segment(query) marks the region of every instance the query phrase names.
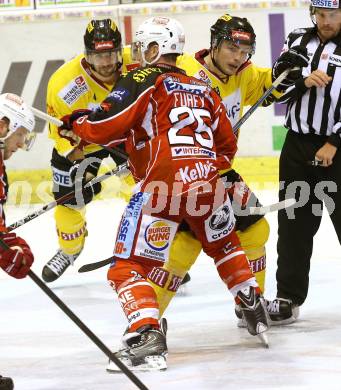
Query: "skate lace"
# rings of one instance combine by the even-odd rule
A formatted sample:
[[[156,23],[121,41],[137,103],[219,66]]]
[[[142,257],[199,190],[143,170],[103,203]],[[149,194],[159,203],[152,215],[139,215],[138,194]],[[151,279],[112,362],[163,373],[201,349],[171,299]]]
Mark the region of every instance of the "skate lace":
[[[73,256],[69,256],[65,255],[62,251],[58,251],[54,258],[50,260],[50,261],[48,265],[50,268],[59,273],[60,272],[66,267],[69,265],[72,265],[74,260]]]
[[[140,346],[140,345],[144,344],[145,340],[146,339],[141,338],[139,342],[133,343],[132,342],[131,348],[135,348]]]
[[[269,301],[267,304],[267,311],[270,313],[279,313],[280,302],[276,300],[272,301]]]

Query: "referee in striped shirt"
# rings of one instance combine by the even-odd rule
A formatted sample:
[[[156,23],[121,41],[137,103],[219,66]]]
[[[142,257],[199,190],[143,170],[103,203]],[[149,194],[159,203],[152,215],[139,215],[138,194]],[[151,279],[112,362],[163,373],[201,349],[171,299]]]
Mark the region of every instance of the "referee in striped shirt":
[[[289,34],[283,50],[287,50],[296,45],[306,48],[310,59],[308,66],[302,70],[302,76],[285,93],[279,100],[287,105],[285,126],[288,130],[280,158],[279,178],[281,185],[279,193],[279,200],[295,196],[299,202],[294,210],[278,212],[278,266],[276,275],[277,283],[277,298],[268,304],[268,309],[273,325],[286,324],[293,322],[297,319],[300,305],[304,303],[308,292],[310,263],[313,247],[313,239],[321,223],[323,199],[341,244],[341,153],[340,149],[341,139],[341,8],[340,0],[311,0],[310,13],[315,27],[298,29]]]

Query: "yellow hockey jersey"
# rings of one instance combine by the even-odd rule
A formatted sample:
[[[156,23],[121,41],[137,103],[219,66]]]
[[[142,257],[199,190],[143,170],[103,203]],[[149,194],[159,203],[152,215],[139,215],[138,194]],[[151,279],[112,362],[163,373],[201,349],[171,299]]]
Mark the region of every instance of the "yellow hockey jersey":
[[[47,89],[47,111],[49,115],[59,118],[71,113],[74,110],[83,108],[94,109],[105,99],[112,89],[114,85],[105,84],[96,78],[92,73],[85,59],[83,54],[81,54],[61,66],[50,78]],[[49,123],[49,137],[54,140],[54,146],[59,154],[66,157],[74,148],[69,141],[59,136],[57,126]],[[137,65],[132,64],[130,48],[126,46],[123,50],[123,62],[122,73]],[[84,147],[84,153],[88,154],[101,149],[98,145],[91,144]]]
[[[227,82],[223,82],[218,76],[208,70],[205,65],[204,58],[209,55],[209,51],[205,49],[196,53],[194,56],[186,53],[178,58],[177,66],[185,70],[188,75],[193,76],[209,84],[220,96],[226,108],[232,126],[234,126],[243,114],[244,107],[254,104],[272,84],[271,68],[259,68],[250,61],[244,64],[237,74],[229,77]],[[263,102],[263,106],[267,106],[273,102],[275,98],[281,96],[280,92],[275,91],[273,96],[271,96]],[[238,138],[239,128],[236,134]]]

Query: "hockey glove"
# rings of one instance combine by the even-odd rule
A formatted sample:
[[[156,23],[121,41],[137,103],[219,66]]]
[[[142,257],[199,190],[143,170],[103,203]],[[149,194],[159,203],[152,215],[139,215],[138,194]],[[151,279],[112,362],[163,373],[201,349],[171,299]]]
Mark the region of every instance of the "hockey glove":
[[[0,265],[3,270],[11,276],[18,279],[24,278],[27,275],[34,260],[34,257],[32,253],[30,248],[24,239],[17,237],[15,233],[3,233],[0,237],[0,239],[10,248],[6,249],[0,246]]]
[[[250,196],[252,192],[243,179],[236,171],[232,169],[226,172],[220,176],[224,184],[224,185],[228,192],[230,199],[236,202],[243,210],[247,206]]]
[[[273,81],[278,78],[280,74],[289,69],[296,67],[302,68],[307,67],[309,63],[309,59],[306,47],[300,46],[294,46],[287,51],[281,54],[273,66],[272,71],[272,77]],[[287,76],[282,82],[277,89],[282,91],[286,89],[290,86],[294,84],[298,79],[302,77],[302,70],[298,69],[290,72]]]
[[[86,158],[83,160],[75,160],[69,170],[70,178],[73,183],[75,187],[76,198],[77,204],[87,204],[91,202],[94,196],[101,192],[102,186],[100,182],[90,184],[92,179],[96,178],[96,173],[98,168],[92,165],[92,163],[88,163]],[[78,192],[80,195],[80,188],[82,192],[83,199],[77,199]]]
[[[89,115],[92,111],[87,109],[78,109],[80,110],[75,110],[70,114],[66,115],[61,118],[63,125],[58,128],[58,132],[61,137],[66,139],[74,146],[78,145],[81,141],[80,137],[79,137],[72,131],[73,127],[73,122],[82,117],[85,116]]]
[[[220,175],[227,191],[236,217],[236,224],[235,229],[237,230],[244,231],[263,217],[263,215],[248,215],[248,213],[245,214],[244,210],[247,210],[249,207],[260,206],[262,205],[256,196],[244,181],[242,177],[233,169]]]

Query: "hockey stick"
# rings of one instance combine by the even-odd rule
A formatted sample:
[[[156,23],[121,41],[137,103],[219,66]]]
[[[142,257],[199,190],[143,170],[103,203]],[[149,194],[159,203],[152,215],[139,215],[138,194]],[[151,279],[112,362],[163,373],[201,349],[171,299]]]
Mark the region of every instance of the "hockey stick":
[[[63,125],[63,122],[59,119],[52,116],[44,112],[33,107],[30,107],[34,115],[39,118],[51,123],[59,127]],[[128,159],[128,154],[116,147],[110,147],[103,145],[98,145],[101,147],[109,152],[109,153],[126,160]]]
[[[68,201],[74,198],[76,192],[72,191],[63,196],[48,204],[44,206],[40,209],[28,215],[22,219],[12,224],[8,227],[8,231],[11,231],[17,228],[34,219],[57,206],[63,204]],[[55,124],[56,126],[60,126],[64,123],[57,118],[53,117],[48,114],[33,107],[30,108],[35,116],[46,121]],[[94,184],[100,182],[111,176],[115,175],[128,168],[126,163],[123,163],[111,171],[99,177],[94,178],[89,184],[85,185],[85,187],[89,186],[92,182]],[[127,154],[116,147],[112,148],[100,145],[102,147],[107,150],[111,153],[124,159],[127,160]]]
[[[80,267],[78,270],[79,273],[89,272],[103,267],[109,264],[110,264],[113,259],[113,257],[111,257],[97,262],[91,263],[86,264]]]
[[[12,224],[7,227],[8,231],[11,231],[23,225],[59,205],[63,204],[68,201],[75,197],[75,191],[70,191],[70,192],[55,200],[47,204],[40,209],[28,215],[22,219]],[[106,173],[101,176],[95,178],[86,184],[84,188],[85,188],[92,184],[101,182],[112,176],[117,174],[127,169],[127,163],[123,163],[114,169]]]
[[[297,67],[293,67],[295,68],[290,68],[286,70],[282,73],[280,75],[273,83],[271,87],[267,90],[265,92],[254,105],[250,107],[250,108],[239,120],[233,127],[233,131],[236,132],[248,119],[253,113],[263,102],[278,86],[287,76],[291,71],[300,69]]]
[[[262,206],[250,207],[244,210],[249,214],[247,215],[261,215],[276,211],[283,210],[281,209],[286,209],[296,204],[296,200],[293,198],[289,198],[284,200],[277,203],[271,204],[266,206]]]
[[[54,292],[30,269],[28,276],[37,284],[39,288],[43,290],[56,305],[78,326],[93,342],[108,358],[116,364],[119,368],[139,389],[144,390],[148,390],[148,389],[131,370],[122,363],[116,356],[85,324]],[[0,244],[4,249],[9,249],[8,245],[6,244],[0,238]]]
[[[277,211],[288,208],[296,204],[296,200],[294,198],[290,198],[279,202],[265,206],[251,207],[241,210],[248,215],[263,215],[268,213]],[[80,273],[89,272],[98,269],[107,265],[111,263],[112,257],[96,262],[86,264],[80,267],[78,271]]]

